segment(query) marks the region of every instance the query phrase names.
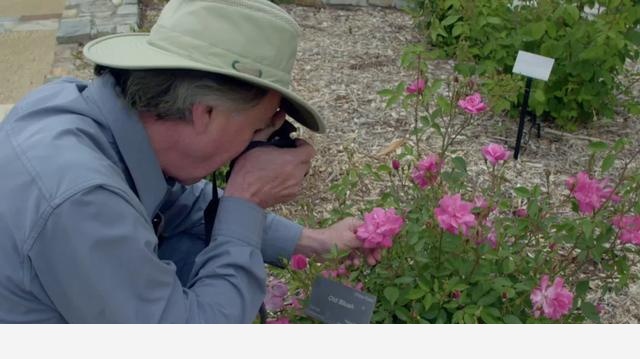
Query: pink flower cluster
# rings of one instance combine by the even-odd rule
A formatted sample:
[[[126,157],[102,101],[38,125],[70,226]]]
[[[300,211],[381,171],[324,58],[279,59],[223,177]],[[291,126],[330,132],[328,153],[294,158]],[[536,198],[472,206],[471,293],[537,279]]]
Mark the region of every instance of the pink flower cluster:
[[[404,91],[408,94],[422,93],[424,90],[426,85],[425,80],[421,79],[418,79],[409,84]]]
[[[325,278],[335,278],[347,276],[349,275],[349,273],[346,267],[346,265],[341,265],[337,269],[323,270],[320,274]]]
[[[553,285],[549,286],[549,276],[544,274],[541,279],[539,287],[534,288],[530,296],[531,301],[533,305],[533,315],[537,318],[542,314],[549,319],[556,320],[569,312],[572,306],[573,298],[573,294],[565,287],[563,278],[559,277],[555,278]]]
[[[621,243],[626,244],[631,244],[635,245],[640,246],[640,215],[627,215],[625,216],[619,216],[615,217],[612,221],[613,225],[618,229],[618,237]]]
[[[507,160],[510,156],[510,152],[506,150],[504,146],[498,144],[492,143],[482,148],[482,153],[486,160],[494,167],[498,164]]]
[[[290,261],[290,265],[293,270],[300,271],[306,269],[308,266],[308,258],[305,256],[301,254],[296,254],[292,256]]]
[[[392,245],[392,239],[401,229],[404,224],[404,220],[401,216],[397,215],[394,208],[386,210],[379,208],[374,208],[372,211],[364,215],[364,223],[357,228],[356,237],[364,243],[364,248],[390,248]]]
[[[476,225],[476,219],[471,211],[474,206],[473,204],[462,200],[460,194],[453,195],[445,195],[439,202],[439,206],[434,211],[436,218],[438,221],[441,228],[453,234],[457,234],[461,233],[467,236],[468,229]]]
[[[348,280],[350,274],[347,268],[348,266],[356,267],[360,266],[361,262],[359,256],[355,255],[350,255],[349,259],[348,259],[341,265],[337,269],[325,270],[322,271],[321,274],[324,278],[333,278],[337,279],[341,277],[343,278],[342,283],[359,291],[361,291],[365,288],[363,282],[359,282],[354,285]],[[378,248],[373,250],[380,252],[380,249]]]
[[[412,171],[411,176],[414,182],[422,189],[429,186],[433,185],[436,181],[440,173],[442,165],[440,158],[436,154],[432,154],[423,158],[416,166]]]
[[[606,179],[599,181],[596,179],[591,179],[587,173],[583,171],[572,177],[571,177],[566,180],[566,186],[577,201],[580,213],[584,215],[589,215],[600,208],[605,202],[608,199],[615,203],[619,202],[620,198],[613,193],[613,188],[610,187]]]
[[[264,302],[266,310],[273,311],[278,311],[284,308],[285,302],[285,298],[287,297],[289,289],[287,285],[282,281],[278,279],[271,278],[267,285],[267,289],[265,298]]]
[[[487,106],[483,101],[479,93],[475,93],[467,97],[458,101],[458,106],[468,113],[473,114],[477,114],[483,112],[487,110]]]

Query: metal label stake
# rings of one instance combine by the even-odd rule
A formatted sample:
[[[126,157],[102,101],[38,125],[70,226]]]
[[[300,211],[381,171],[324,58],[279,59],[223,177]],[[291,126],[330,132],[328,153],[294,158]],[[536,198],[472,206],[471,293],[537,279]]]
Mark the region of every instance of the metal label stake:
[[[528,105],[533,79],[538,79],[543,81],[547,81],[554,64],[554,59],[538,55],[523,51],[519,51],[512,72],[526,76],[526,80],[522,104],[514,153],[514,159],[518,159],[521,148],[523,135],[524,131],[525,119],[528,114],[531,118],[531,127],[530,131],[535,127],[539,138],[541,134],[541,130],[540,123],[537,122],[537,117],[534,112],[528,111]]]

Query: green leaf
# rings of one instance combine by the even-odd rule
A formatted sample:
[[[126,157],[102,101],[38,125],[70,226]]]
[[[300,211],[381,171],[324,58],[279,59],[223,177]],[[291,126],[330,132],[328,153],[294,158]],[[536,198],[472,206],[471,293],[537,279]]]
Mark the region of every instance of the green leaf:
[[[584,234],[586,239],[591,239],[593,230],[593,224],[590,219],[586,218],[582,221],[582,230]]]
[[[457,323],[459,324],[464,323],[464,310],[457,310],[453,315],[451,321],[453,323]]]
[[[525,34],[526,34],[533,40],[537,40],[541,38],[544,34],[545,32],[545,23],[543,22],[538,22],[536,23],[532,23],[526,26],[524,30]]]
[[[396,278],[394,282],[397,284],[408,284],[414,282],[415,278],[410,276],[404,276],[402,277]]]
[[[404,307],[400,307],[395,310],[395,315],[401,320],[406,323],[410,321],[411,319],[411,315],[409,311],[405,308]]]
[[[385,164],[382,164],[377,167],[377,171],[385,173],[391,173],[392,171],[391,167]]]
[[[545,94],[542,88],[538,88],[535,92],[534,95],[534,99],[540,103],[544,103],[546,100]]]
[[[432,305],[433,303],[433,296],[429,293],[427,293],[424,297],[422,301],[422,302],[427,312]]]
[[[462,17],[459,15],[451,15],[443,20],[441,23],[443,26],[447,26],[452,24]]]
[[[455,169],[461,172],[466,173],[467,173],[467,167],[466,162],[463,157],[457,156],[452,158],[452,161]]]
[[[584,297],[589,289],[589,282],[588,280],[584,280],[579,282],[578,282],[576,286],[576,293],[577,297]]]
[[[486,306],[491,304],[495,302],[499,297],[499,296],[496,292],[492,292],[479,299],[480,300],[476,303],[481,306]]]
[[[441,128],[439,124],[434,121],[431,125],[430,127],[434,129],[438,135],[442,137],[443,135],[442,129]]]
[[[510,258],[507,258],[502,264],[502,272],[506,274],[512,273],[515,269],[515,265],[514,261]]]
[[[389,302],[393,305],[398,298],[399,296],[399,292],[398,288],[394,287],[388,287],[383,290],[384,295]]]
[[[395,94],[395,91],[391,89],[385,89],[378,91],[378,95],[383,97],[387,97],[391,96]]]
[[[580,307],[581,310],[584,316],[590,320],[594,322],[599,323],[600,321],[600,317],[595,306],[591,303],[586,301],[583,301]]]
[[[474,75],[476,71],[476,65],[472,63],[466,63],[459,62],[454,65],[454,70],[461,75],[465,76],[466,77],[470,77]]]
[[[463,23],[458,23],[453,27],[452,31],[452,35],[453,37],[457,37],[464,33],[467,28]]]
[[[596,153],[604,151],[608,149],[608,144],[604,142],[600,141],[594,141],[589,144],[588,147],[593,153]]]
[[[411,300],[415,300],[420,298],[425,295],[425,291],[423,289],[419,288],[414,288],[409,291],[410,292],[406,295],[406,299]]]
[[[619,139],[613,144],[613,150],[617,152],[623,150],[627,143],[627,140],[623,138]]]
[[[530,190],[525,187],[517,187],[513,189],[516,195],[522,198],[529,198],[530,196]]]
[[[572,5],[570,5],[565,7],[564,19],[570,24],[570,25],[574,23],[579,19],[580,15],[578,8]]]
[[[486,18],[487,23],[488,23],[496,25],[500,25],[504,22],[500,19],[501,18],[495,17],[490,16]]]
[[[490,310],[487,310],[490,308],[483,308],[480,313],[480,316],[485,323],[490,324],[497,324],[501,322],[494,316]]]
[[[603,160],[601,166],[601,172],[604,173],[611,169],[613,166],[615,162],[615,156],[612,154],[608,154]]]
[[[640,46],[640,32],[635,29],[630,29],[625,35],[626,40],[632,43],[637,46]]]
[[[522,324],[522,321],[517,317],[513,315],[509,314],[504,316],[504,320],[506,324]]]

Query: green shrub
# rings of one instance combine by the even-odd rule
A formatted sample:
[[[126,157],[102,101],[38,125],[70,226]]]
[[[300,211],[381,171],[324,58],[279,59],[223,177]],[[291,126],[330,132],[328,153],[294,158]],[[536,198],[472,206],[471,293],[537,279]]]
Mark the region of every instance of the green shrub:
[[[629,75],[625,73],[625,59],[638,60],[640,35],[637,29],[640,22],[640,6],[638,1],[626,0],[610,0],[598,1],[602,6],[600,14],[592,16],[580,10],[586,6],[597,7],[594,1],[556,0],[538,0],[534,6],[532,1],[523,1],[521,5],[513,6],[511,0],[478,0],[474,1],[452,0],[413,0],[409,9],[419,29],[423,31],[429,43],[440,50],[439,54],[455,58],[458,62],[457,70],[464,75],[480,75],[492,81],[492,96],[494,111],[504,107],[516,108],[518,104],[517,92],[505,91],[500,86],[512,87],[517,78],[504,78],[512,69],[518,50],[536,53],[556,59],[555,65],[548,83],[535,82],[530,104],[537,114],[553,117],[562,127],[571,128],[600,117],[612,118],[616,106],[621,105],[619,98],[624,87],[620,82]],[[628,109],[638,114],[636,99],[628,99],[634,104],[626,104]]]
[[[311,258],[310,265],[274,271],[273,280],[289,288],[279,307],[270,309],[271,315],[283,322],[311,322],[302,314],[302,305],[308,303],[312,281],[320,274],[375,295],[377,299],[372,323],[532,323],[600,321],[598,296],[625,288],[638,277],[630,270],[637,265],[640,251],[640,171],[637,167],[640,148],[631,148],[631,154],[622,153],[630,143],[621,139],[610,145],[597,141],[588,146],[591,155],[583,170],[558,188],[550,181],[550,173],[539,183],[530,187],[516,186],[506,168],[513,165],[508,150],[496,143],[477,149],[484,157],[484,170],[480,173],[471,172],[467,160],[451,153],[451,144],[468,128],[485,120],[490,113],[478,93],[475,82],[453,77],[451,82],[427,79],[422,66],[426,52],[410,46],[401,61],[417,74],[409,84],[403,82],[380,92],[389,106],[400,105],[414,117],[413,140],[406,143],[391,161],[372,161],[361,166],[354,165],[331,189],[339,205],[329,218],[334,221],[348,215],[363,214],[365,222],[379,223],[359,228],[357,234],[367,247],[361,254],[334,252],[327,262],[317,263],[318,258]],[[367,242],[380,243],[376,235],[393,238],[392,245],[367,246]],[[399,233],[397,219],[389,220],[389,212],[404,219]],[[361,190],[369,194],[368,198],[356,198]],[[553,291],[547,288],[546,281],[556,283]],[[449,90],[446,97],[439,90],[443,85]],[[547,305],[541,303],[540,293],[544,293]],[[430,135],[439,140],[434,147]]]

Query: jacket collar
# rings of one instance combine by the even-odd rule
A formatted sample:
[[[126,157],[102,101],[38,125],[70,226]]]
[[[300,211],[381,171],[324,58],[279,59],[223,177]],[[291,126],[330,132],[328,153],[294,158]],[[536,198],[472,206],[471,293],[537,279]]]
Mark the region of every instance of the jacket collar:
[[[167,191],[168,186],[150,142],[147,133],[138,117],[137,112],[132,109],[124,102],[115,85],[115,81],[111,75],[105,74],[94,79],[83,93],[85,98],[98,109],[99,118],[94,119],[110,128],[120,152],[135,184],[135,190],[150,219],[156,214]]]

